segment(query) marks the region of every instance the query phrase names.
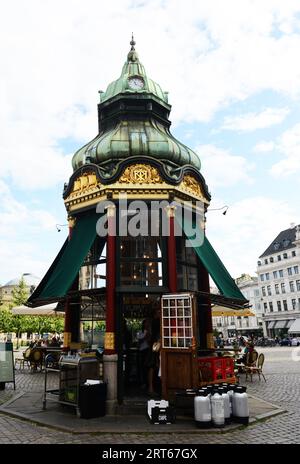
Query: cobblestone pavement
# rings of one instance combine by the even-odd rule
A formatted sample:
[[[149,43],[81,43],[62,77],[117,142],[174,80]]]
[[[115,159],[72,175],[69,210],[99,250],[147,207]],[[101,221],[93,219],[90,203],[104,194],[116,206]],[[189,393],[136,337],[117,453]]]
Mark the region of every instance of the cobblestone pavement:
[[[225,444],[233,443],[238,444],[271,443],[300,443],[300,363],[292,359],[292,355],[299,354],[297,358],[300,362],[300,348],[280,347],[257,349],[264,352],[266,357],[264,371],[268,382],[260,381],[255,376],[253,383],[247,382],[248,392],[284,408],[287,412],[267,420],[230,433],[198,433],[195,427],[195,434],[183,434],[165,433],[162,425],[160,434],[99,434],[95,435],[87,434],[74,434],[57,431],[52,429],[35,425],[31,423],[0,414],[0,444],[13,443],[59,444],[64,443],[79,444],[83,443],[92,444],[202,444],[220,443]],[[17,388],[16,392],[35,390],[42,390],[43,375],[37,374],[17,374],[16,378]],[[0,403],[8,400],[14,393],[12,386],[7,384],[6,391],[0,391]],[[243,377],[240,384],[245,384]]]

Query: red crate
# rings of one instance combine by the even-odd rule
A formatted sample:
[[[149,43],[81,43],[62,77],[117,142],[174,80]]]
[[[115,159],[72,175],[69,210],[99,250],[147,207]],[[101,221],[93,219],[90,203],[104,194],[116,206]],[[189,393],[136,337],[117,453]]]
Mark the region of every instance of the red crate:
[[[224,371],[223,360],[222,358],[214,357],[201,357],[203,358],[198,358],[198,365],[199,369],[201,372],[201,377],[203,381],[212,382],[219,380],[222,380],[224,377]]]
[[[223,372],[224,380],[234,377],[234,362],[233,358],[229,358],[224,357],[223,360]]]
[[[232,358],[210,357],[202,357],[198,359],[198,365],[201,375],[202,381],[206,382],[225,381],[233,377],[234,377],[234,361]]]

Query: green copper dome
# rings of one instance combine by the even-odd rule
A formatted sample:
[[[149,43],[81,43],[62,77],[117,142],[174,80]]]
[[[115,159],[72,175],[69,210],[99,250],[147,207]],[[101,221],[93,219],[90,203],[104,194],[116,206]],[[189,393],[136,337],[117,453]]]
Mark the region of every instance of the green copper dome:
[[[117,164],[134,156],[147,157],[153,158],[163,163],[166,169],[170,168],[174,169],[189,165],[199,170],[201,166],[200,160],[197,154],[175,138],[170,132],[169,128],[170,124],[169,117],[171,107],[168,103],[167,92],[163,92],[159,85],[147,77],[144,67],[140,62],[134,47],[135,43],[132,37],[131,47],[120,77],[109,85],[106,91],[101,93],[101,100],[98,106],[99,134],[91,141],[77,151],[73,157],[72,164],[74,171],[86,164],[91,163],[97,164],[102,171],[104,176],[109,177]]]
[[[199,169],[201,165],[200,160],[197,154],[173,137],[170,133],[168,129],[158,122],[153,120],[146,121],[122,121],[114,128],[101,134],[78,151],[75,154],[72,162],[74,170],[78,169],[88,161],[97,164],[123,159],[138,155],[143,156],[149,156],[161,160],[166,160],[181,166],[189,164]]]
[[[131,45],[131,49],[127,56],[127,60],[123,67],[121,75],[117,80],[110,83],[105,92],[101,93],[101,102],[104,102],[120,94],[137,94],[152,94],[167,103],[168,101],[168,94],[162,91],[161,87],[151,79],[147,77],[144,66],[140,63],[138,55],[134,47],[135,43],[132,37]],[[134,77],[140,78],[140,82],[142,86],[140,89],[134,89],[130,86],[130,82]]]

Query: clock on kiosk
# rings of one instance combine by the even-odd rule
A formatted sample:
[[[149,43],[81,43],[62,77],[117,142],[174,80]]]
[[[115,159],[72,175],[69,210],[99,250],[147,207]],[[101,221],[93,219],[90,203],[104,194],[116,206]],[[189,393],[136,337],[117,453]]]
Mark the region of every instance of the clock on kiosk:
[[[130,89],[135,90],[139,90],[143,89],[145,84],[143,79],[141,77],[137,76],[133,76],[129,78],[128,79],[128,84],[130,88]]]

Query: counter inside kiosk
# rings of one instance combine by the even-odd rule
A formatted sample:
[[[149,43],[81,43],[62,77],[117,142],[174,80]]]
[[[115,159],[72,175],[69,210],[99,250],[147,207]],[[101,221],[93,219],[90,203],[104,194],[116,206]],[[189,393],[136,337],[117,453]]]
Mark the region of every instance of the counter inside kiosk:
[[[234,361],[232,357],[226,356],[221,356],[221,353],[214,349],[200,350],[199,345],[199,337],[197,296],[192,293],[175,294],[163,295],[161,301],[161,336],[162,340],[161,349],[161,370],[162,392],[163,398],[172,400],[179,390],[198,388],[205,385],[224,382],[235,383],[236,381],[234,374]]]

